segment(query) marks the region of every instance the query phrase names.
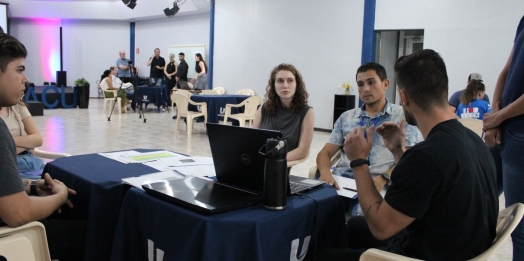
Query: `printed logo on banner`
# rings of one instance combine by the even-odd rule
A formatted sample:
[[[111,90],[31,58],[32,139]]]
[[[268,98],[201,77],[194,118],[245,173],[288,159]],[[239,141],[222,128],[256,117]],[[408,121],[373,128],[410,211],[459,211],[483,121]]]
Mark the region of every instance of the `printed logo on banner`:
[[[308,248],[311,237],[312,236],[308,236],[304,238],[304,241],[302,246],[300,255],[298,255],[298,251],[300,244],[300,238],[298,238],[292,241],[290,256],[290,261],[301,261],[305,258]]]
[[[148,239],[148,261],[155,261],[155,255],[154,257],[155,252],[154,243],[153,241]],[[164,251],[160,249],[157,248],[156,251],[156,261],[163,261],[164,253]]]
[[[220,107],[219,114],[220,115],[222,115],[222,117],[225,113],[225,108],[224,107]]]

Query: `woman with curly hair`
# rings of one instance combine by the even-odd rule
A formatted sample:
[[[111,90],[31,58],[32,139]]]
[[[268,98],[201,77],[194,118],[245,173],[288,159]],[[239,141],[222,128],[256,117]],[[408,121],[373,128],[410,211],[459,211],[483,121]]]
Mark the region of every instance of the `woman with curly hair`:
[[[308,155],[313,136],[314,124],[314,113],[313,108],[308,105],[308,95],[301,75],[293,65],[289,64],[280,64],[272,70],[266,91],[264,104],[258,110],[254,122],[253,127],[263,129],[276,130],[280,131],[287,142],[288,151],[286,160],[291,161],[301,159]]]

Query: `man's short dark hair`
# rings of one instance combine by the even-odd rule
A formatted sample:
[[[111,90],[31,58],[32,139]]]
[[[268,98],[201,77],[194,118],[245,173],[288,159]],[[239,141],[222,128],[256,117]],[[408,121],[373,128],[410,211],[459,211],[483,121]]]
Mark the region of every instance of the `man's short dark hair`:
[[[396,75],[396,79],[399,89],[404,90],[410,99],[425,112],[429,112],[434,106],[443,107],[448,106],[447,100],[448,94],[448,78],[445,64],[441,56],[433,50],[426,49],[418,51],[410,55],[401,57],[397,60],[394,67]]]
[[[0,72],[5,72],[8,64],[17,59],[22,58],[26,58],[27,54],[27,51],[24,45],[14,37],[4,33],[0,33]]]
[[[186,55],[182,52],[181,52],[178,54],[184,56]]]
[[[386,80],[387,78],[387,76],[385,68],[381,65],[377,63],[371,62],[369,62],[362,65],[357,69],[356,76],[360,73],[365,72],[370,70],[374,70],[381,80],[382,81]]]

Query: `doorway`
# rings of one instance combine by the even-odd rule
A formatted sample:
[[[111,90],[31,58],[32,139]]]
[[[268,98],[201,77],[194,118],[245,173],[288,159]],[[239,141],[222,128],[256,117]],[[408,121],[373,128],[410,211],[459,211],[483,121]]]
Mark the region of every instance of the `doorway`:
[[[376,42],[375,61],[380,64],[386,69],[387,77],[390,82],[390,86],[386,92],[386,97],[391,103],[400,104],[400,99],[397,98],[396,84],[394,74],[394,65],[397,59],[402,56],[412,54],[412,53],[423,49],[424,35],[424,29],[419,30],[391,30],[375,31]]]

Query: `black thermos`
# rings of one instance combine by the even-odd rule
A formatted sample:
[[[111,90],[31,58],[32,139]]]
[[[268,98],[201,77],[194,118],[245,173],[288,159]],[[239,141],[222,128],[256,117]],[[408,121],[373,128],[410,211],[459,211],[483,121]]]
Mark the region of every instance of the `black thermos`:
[[[285,140],[280,140],[271,138],[267,140],[266,147],[265,165],[264,172],[264,185],[263,204],[265,208],[273,210],[282,210],[286,207],[287,199],[288,180],[287,173],[287,145]]]

